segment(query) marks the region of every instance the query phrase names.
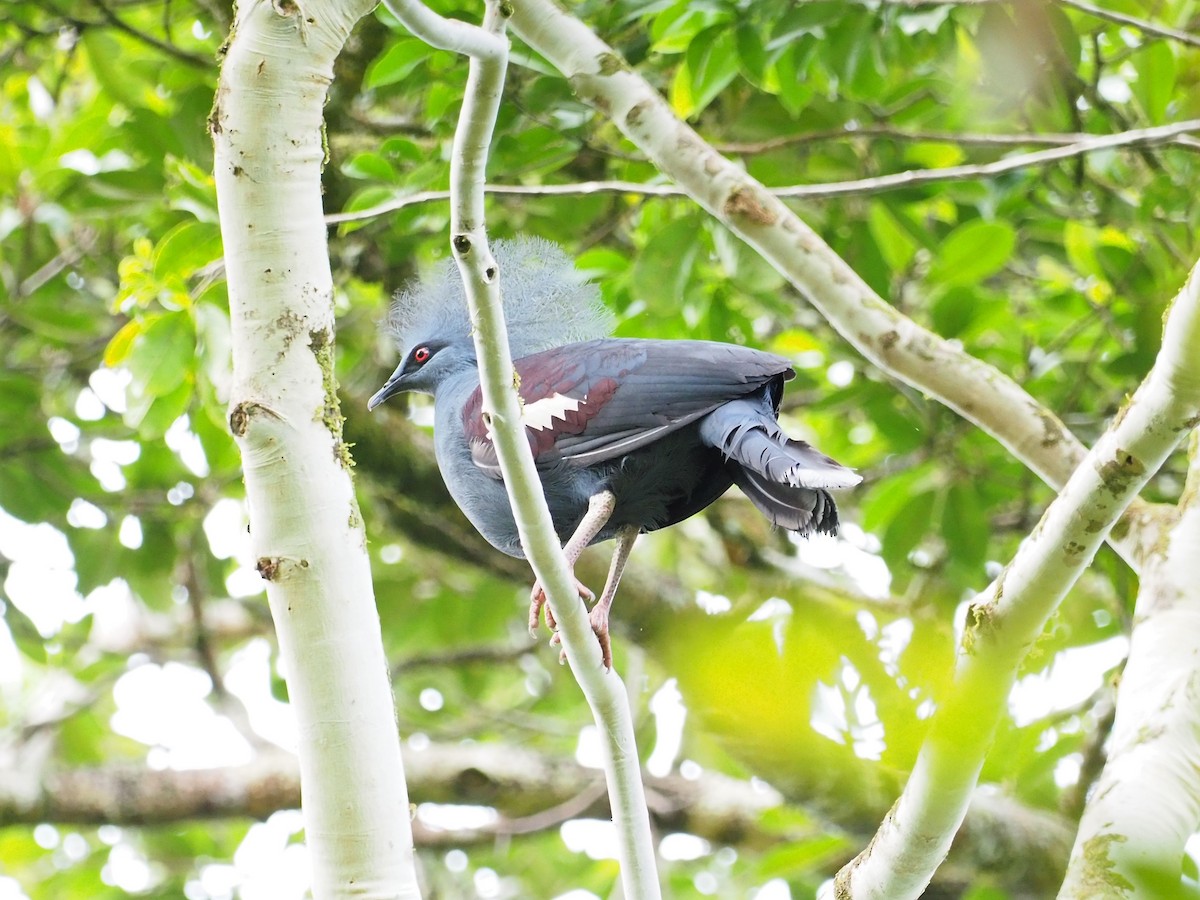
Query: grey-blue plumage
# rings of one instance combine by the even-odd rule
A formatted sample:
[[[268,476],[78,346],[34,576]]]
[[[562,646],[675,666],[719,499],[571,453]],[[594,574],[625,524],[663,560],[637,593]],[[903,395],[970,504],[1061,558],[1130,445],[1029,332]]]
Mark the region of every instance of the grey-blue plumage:
[[[805,443],[788,437],[776,421],[784,383],[795,375],[783,357],[734,345],[701,341],[667,341],[594,337],[608,326],[593,289],[581,281],[560,251],[544,241],[498,242],[494,254],[499,264],[525,427],[554,525],[572,565],[587,545],[616,537],[617,547],[606,588],[590,617],[609,666],[608,610],[635,535],[674,524],[702,510],[734,484],[775,524],[803,534],[837,531],[837,510],[829,490],[856,485],[860,477]],[[445,275],[400,295],[394,321],[404,358],[382,389],[370,399],[370,409],[398,391],[423,391],[435,397],[435,453],[448,490],[475,527],[497,550],[522,556],[518,533],[483,416],[475,353],[460,284]],[[529,623],[535,629],[544,598],[535,584]]]

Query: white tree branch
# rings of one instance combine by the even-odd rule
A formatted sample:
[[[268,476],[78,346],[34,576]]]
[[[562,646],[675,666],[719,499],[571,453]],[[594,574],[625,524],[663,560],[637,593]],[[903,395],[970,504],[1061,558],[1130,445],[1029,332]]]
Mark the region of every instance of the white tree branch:
[[[631,715],[624,686],[615,672],[606,672],[600,663],[596,640],[553,527],[521,419],[508,338],[500,298],[500,273],[487,245],[484,215],[485,167],[507,66],[507,40],[502,37],[509,6],[489,0],[483,30],[489,35],[471,55],[468,80],[451,159],[451,242],[464,282],[471,313],[482,388],[483,403],[526,557],[548,596],[570,666],[590,706],[604,742],[606,779],[617,833],[623,888],[629,900],[657,900],[660,896],[654,848]],[[421,4],[407,0],[385,0],[390,10],[408,26],[410,11]],[[428,32],[434,25],[428,14],[417,25]]]
[[[934,397],[994,437],[1052,487],[1061,488],[1084,457],[1087,450],[1062,422],[1007,376],[907,318],[876,294],[810,227],[759,182],[708,146],[691,128],[677,119],[665,100],[612,49],[586,27],[549,0],[514,0],[513,28],[521,38],[563,72],[580,98],[600,109],[666,174],[707,210],[760,253],[816,307],[848,342],[884,371]],[[1109,541],[1136,568],[1136,544],[1123,532]]]
[[[1058,419],[1004,375],[966,355],[889,307],[810,229],[759,184],[706,146],[693,131],[677,121],[663,100],[602,41],[547,0],[515,0],[514,30],[569,77],[578,95],[602,110],[670,177],[775,265],[861,352],[885,370],[931,394],[983,428],[1062,493],[1003,576],[978,599],[960,657],[954,690],[942,706],[905,792],[869,848],[839,879],[838,896],[904,897],[918,894],[943,856],[958,825],[1018,663],[1054,608],[1144,483],[1176,445],[1183,431],[1194,425],[1200,398],[1195,370],[1188,370],[1188,348],[1200,341],[1195,280],[1191,278],[1169,321],[1164,350],[1150,377],[1090,455]],[[1139,545],[1124,532],[1112,543],[1136,566]]]
[[[1200,791],[1195,776],[1200,760],[1200,724],[1196,713],[1200,676],[1200,559],[1200,433],[1193,433],[1188,483],[1176,512],[1146,525],[1160,535],[1159,549],[1148,557],[1140,579],[1129,657],[1119,685],[1114,729],[1109,743],[1108,760],[1086,804],[1060,897],[1081,900],[1102,895],[1172,897],[1181,895],[1181,864],[1185,845],[1200,821]]]
[[[333,372],[333,292],[321,206],[322,112],[335,58],[355,22],[372,8],[370,0],[304,0],[300,3],[242,2],[228,42],[210,123],[215,149],[215,173],[230,301],[234,365],[230,423],[242,455],[252,541],[275,624],[299,736],[304,818],[316,898],[418,898],[408,798],[362,523],[349,473]]]
[[[896,900],[921,895],[961,822],[1018,666],[1064,595],[1083,571],[1126,506],[1200,418],[1200,359],[1194,351],[1200,344],[1200,267],[1194,270],[1167,315],[1162,349],[1152,371],[1067,483],[1005,571],[972,603],[952,685],[941,701],[906,788],[865,851],[839,873],[834,896]]]

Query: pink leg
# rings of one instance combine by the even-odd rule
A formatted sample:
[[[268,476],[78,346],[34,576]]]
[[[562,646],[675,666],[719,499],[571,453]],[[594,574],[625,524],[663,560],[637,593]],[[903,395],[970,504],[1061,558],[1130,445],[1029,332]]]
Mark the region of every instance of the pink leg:
[[[563,550],[569,566],[572,570],[583,551],[603,528],[611,516],[615,507],[615,495],[610,491],[606,490],[589,498],[588,510]],[[528,623],[531,636],[535,638],[542,609],[545,608],[548,628],[552,631],[556,630],[556,624],[546,602],[545,591],[536,580],[532,588]],[[575,578],[577,593],[586,601],[593,600],[594,594]]]
[[[589,620],[601,646],[603,664],[606,670],[612,670],[612,656],[609,632],[609,615],[612,603],[629,556],[639,533],[638,526],[623,526],[617,533],[616,544],[605,586],[600,598],[589,615]]]

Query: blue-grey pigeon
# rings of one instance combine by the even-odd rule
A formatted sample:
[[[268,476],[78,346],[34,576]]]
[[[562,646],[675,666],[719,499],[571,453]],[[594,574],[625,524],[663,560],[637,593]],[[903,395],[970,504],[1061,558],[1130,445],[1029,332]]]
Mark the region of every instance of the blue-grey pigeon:
[[[854,486],[861,477],[803,442],[789,438],[776,422],[784,383],[795,375],[788,359],[735,345],[704,341],[606,338],[611,323],[594,286],[585,282],[559,248],[541,239],[497,241],[494,246],[526,432],[556,531],[572,568],[586,546],[616,537],[617,541],[606,585],[590,616],[606,669],[611,667],[608,613],[636,535],[672,525],[706,508],[734,483],[773,524],[804,534],[836,532],[839,517],[829,489]],[[435,455],[449,492],[476,528],[496,549],[515,557],[524,554],[485,420],[470,321],[460,276],[452,260],[433,276],[398,293],[391,323],[403,360],[368,404],[370,410],[399,392],[418,391],[434,395]],[[535,634],[545,597],[536,583],[531,594],[529,627]],[[581,596],[592,600],[591,592],[576,581]],[[547,606],[547,625],[556,628]]]

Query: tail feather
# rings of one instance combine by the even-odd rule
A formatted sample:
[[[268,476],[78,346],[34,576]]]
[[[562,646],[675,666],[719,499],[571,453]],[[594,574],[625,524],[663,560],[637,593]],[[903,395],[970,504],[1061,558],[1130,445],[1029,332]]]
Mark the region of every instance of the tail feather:
[[[773,525],[797,532],[803,537],[816,532],[833,535],[838,531],[838,514],[836,505],[831,495],[824,489],[815,489],[774,483],[745,467],[734,466],[734,481],[746,496]]]
[[[700,424],[700,437],[709,445],[720,450],[732,465],[735,482],[773,524],[806,534],[815,531],[832,534],[836,532],[838,519],[835,502],[827,490],[854,486],[862,480],[860,476],[804,442],[788,437],[779,426],[766,395],[728,402],[711,413]]]

